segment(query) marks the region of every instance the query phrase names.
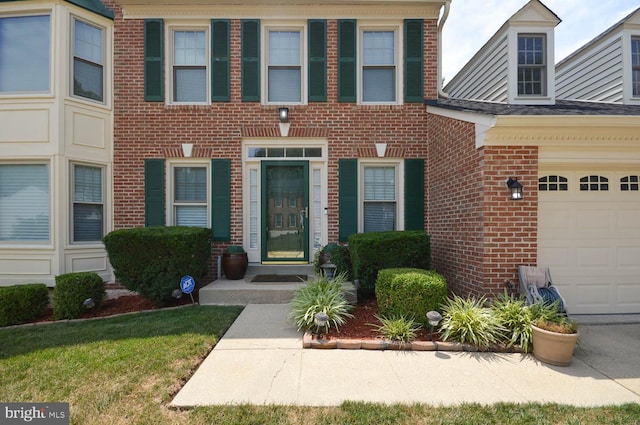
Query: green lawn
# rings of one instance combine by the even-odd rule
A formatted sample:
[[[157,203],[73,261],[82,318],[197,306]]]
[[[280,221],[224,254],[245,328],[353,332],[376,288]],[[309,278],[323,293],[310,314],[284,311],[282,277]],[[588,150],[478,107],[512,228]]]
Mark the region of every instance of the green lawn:
[[[386,405],[349,402],[337,407],[239,406],[207,407],[185,410],[168,408],[169,402],[241,311],[239,307],[197,306],[81,322],[70,322],[0,329],[0,401],[25,402],[69,402],[71,410],[71,423],[80,424],[302,424],[537,424],[640,424],[640,405],[586,409],[555,405],[527,405],[503,404],[484,406],[468,404],[457,407],[433,407],[425,405]]]

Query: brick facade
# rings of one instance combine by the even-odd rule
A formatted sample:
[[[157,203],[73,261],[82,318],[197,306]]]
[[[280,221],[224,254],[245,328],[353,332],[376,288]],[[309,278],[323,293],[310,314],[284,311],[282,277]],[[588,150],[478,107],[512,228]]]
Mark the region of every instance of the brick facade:
[[[427,177],[428,228],[431,235],[433,267],[446,276],[451,291],[460,295],[490,296],[502,293],[506,288],[505,281],[517,282],[517,264],[537,264],[537,180],[538,156],[537,147],[507,146],[496,147],[490,146],[475,148],[475,124],[430,114],[429,119],[429,159]],[[517,177],[525,188],[524,199],[519,201],[511,201],[504,181],[509,177]]]
[[[242,173],[241,143],[245,136],[279,137],[277,106],[241,101],[240,19],[230,20],[231,50],[230,77],[231,101],[200,105],[179,106],[167,105],[163,102],[145,102],[143,95],[143,20],[123,19],[120,7],[112,0],[107,5],[116,12],[114,50],[114,122],[114,229],[144,226],[144,159],[181,157],[181,143],[193,143],[195,157],[231,159],[232,203],[231,230],[231,243],[240,244],[243,236]],[[331,18],[327,23],[327,101],[288,106],[291,125],[289,136],[299,138],[303,144],[305,137],[323,135],[328,140],[328,242],[336,242],[338,238],[338,160],[342,158],[375,157],[374,143],[387,143],[387,156],[396,154],[398,158],[427,158],[427,145],[428,121],[425,106],[420,103],[406,103],[402,105],[364,105],[337,102],[337,20]],[[435,97],[437,92],[437,20],[425,20],[424,25],[424,98]],[[224,245],[216,245],[213,249],[214,255],[220,252]]]

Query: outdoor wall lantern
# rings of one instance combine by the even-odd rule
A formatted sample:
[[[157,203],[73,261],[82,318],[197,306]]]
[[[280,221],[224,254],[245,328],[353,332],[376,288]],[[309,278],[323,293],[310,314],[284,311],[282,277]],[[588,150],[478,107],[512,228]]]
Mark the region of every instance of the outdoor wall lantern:
[[[508,178],[506,181],[506,185],[509,190],[510,190],[511,196],[511,200],[519,200],[523,199],[523,186],[518,182],[517,178]]]
[[[280,122],[279,125],[280,129],[281,137],[287,137],[288,135],[290,125],[289,120],[289,112],[288,108],[282,107],[283,108],[279,108],[279,118]]]
[[[289,112],[288,108],[282,107],[284,108],[279,108],[279,114],[280,122],[283,123],[288,123],[289,121]]]
[[[436,311],[428,311],[426,315],[431,328],[430,334],[430,338],[432,342],[433,340],[433,330],[436,325],[437,327],[439,323],[442,319],[442,317],[440,313]]]

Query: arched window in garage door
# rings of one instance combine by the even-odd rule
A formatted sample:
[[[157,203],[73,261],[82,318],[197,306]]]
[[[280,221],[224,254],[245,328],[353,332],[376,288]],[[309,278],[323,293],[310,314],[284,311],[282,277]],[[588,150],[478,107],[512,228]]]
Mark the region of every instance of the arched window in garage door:
[[[637,176],[627,176],[620,179],[621,184],[620,189],[622,191],[639,191],[639,188],[640,176],[635,175]]]
[[[568,191],[568,180],[566,177],[555,175],[550,175],[539,178],[539,191]]]
[[[580,178],[580,191],[608,191],[609,189],[608,177],[592,175]]]

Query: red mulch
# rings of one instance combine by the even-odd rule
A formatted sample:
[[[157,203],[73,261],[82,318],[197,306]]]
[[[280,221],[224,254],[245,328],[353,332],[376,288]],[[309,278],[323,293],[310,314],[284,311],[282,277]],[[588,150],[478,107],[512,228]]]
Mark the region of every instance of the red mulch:
[[[148,310],[159,309],[151,301],[139,295],[125,295],[117,298],[104,300],[98,309],[89,311],[80,316],[80,318],[105,317],[124,313],[128,313]],[[164,307],[173,307],[192,303],[190,296],[184,294],[180,299],[172,301]],[[29,322],[30,323],[53,321],[53,312],[51,308],[48,308],[44,315]],[[197,296],[194,296],[195,303],[199,302]]]
[[[375,317],[378,312],[378,307],[375,298],[356,305],[350,313],[354,315],[337,331],[333,326],[322,338],[327,339],[374,339],[381,338],[380,332],[376,331],[376,326],[380,324],[379,320]],[[118,314],[158,309],[151,301],[139,295],[125,295],[117,298],[105,300],[97,310],[85,313],[79,318],[105,317]],[[182,305],[191,304],[191,298],[187,295],[183,295],[180,299],[173,301],[165,307],[173,307]],[[51,308],[43,315],[29,323],[53,321]],[[422,329],[417,334],[416,340],[429,341],[431,336],[429,330]],[[197,294],[194,294],[194,301],[198,302]],[[436,340],[439,335],[435,334]]]
[[[332,326],[328,333],[322,335],[323,339],[356,339],[369,340],[382,338],[381,334],[377,331],[377,326],[382,323],[375,317],[378,313],[378,306],[375,298],[356,305],[354,309],[350,312],[355,317],[348,319],[347,323],[337,330]],[[430,341],[430,330],[426,329],[421,329],[417,334],[416,340],[421,341]],[[437,340],[438,335],[434,334]]]

